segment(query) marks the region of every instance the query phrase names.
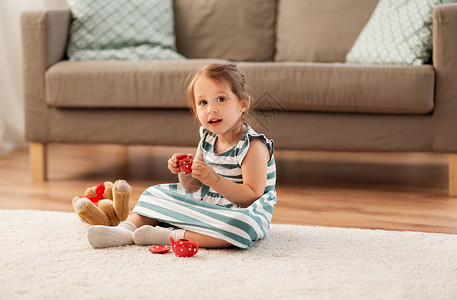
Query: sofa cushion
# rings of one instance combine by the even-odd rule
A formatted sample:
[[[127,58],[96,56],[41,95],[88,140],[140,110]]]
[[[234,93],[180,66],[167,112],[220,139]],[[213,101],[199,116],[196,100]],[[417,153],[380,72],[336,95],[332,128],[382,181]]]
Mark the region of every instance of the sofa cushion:
[[[245,71],[247,83],[252,87],[252,94],[256,100],[255,108],[264,110],[295,111],[308,111],[331,112],[395,114],[429,114],[434,108],[434,98],[435,73],[431,65],[415,66],[376,66],[348,65],[340,63],[305,63],[240,63],[239,67]]]
[[[341,112],[400,114],[428,114],[434,107],[434,71],[432,66],[364,66],[340,64],[310,63],[250,63],[244,62],[237,65],[246,72],[247,83],[251,88],[255,108],[264,110]],[[185,99],[186,81],[189,75],[213,60],[196,60],[178,61],[149,61],[139,62],[117,61],[97,61],[77,62],[65,61],[54,65],[46,72],[46,89],[48,105],[63,108],[187,108],[187,103]]]
[[[380,0],[372,16],[366,25],[347,56],[347,62],[360,63],[389,64],[410,64],[419,65],[427,62],[430,58],[432,50],[432,21],[434,8],[443,3],[449,3],[454,0]]]
[[[346,0],[342,1],[334,0],[281,0],[278,4],[276,52],[275,61],[333,62],[344,62],[347,54],[375,8],[378,0]]]
[[[62,61],[52,66],[45,74],[46,88],[46,100],[49,105],[58,107],[87,108],[143,108],[147,107],[162,108],[187,108],[187,103],[185,98],[186,84],[189,74],[197,71],[207,64],[217,60],[195,59],[197,60],[159,60],[137,61]]]
[[[112,59],[131,60],[154,59],[184,59],[176,51],[174,31],[172,0],[119,0],[113,1],[91,0],[66,0],[70,6],[73,19],[71,25],[67,55],[72,60],[95,60]]]
[[[176,36],[178,52],[188,58],[218,58],[236,61],[272,61],[274,53],[274,43],[276,8],[276,0],[174,0]]]

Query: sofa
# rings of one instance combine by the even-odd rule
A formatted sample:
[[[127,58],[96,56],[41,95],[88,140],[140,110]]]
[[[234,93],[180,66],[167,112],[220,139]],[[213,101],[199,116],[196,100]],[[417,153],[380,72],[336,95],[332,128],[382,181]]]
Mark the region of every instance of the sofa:
[[[440,5],[433,11],[433,55],[427,64],[415,65],[346,63],[346,56],[375,9],[378,0],[302,0],[230,0],[211,1],[173,0],[176,51],[186,58],[181,60],[145,60],[137,61],[117,60],[71,61],[66,54],[71,16],[70,10],[29,11],[21,16],[24,68],[25,130],[30,146],[32,176],[33,180],[45,180],[47,176],[47,145],[54,143],[108,143],[126,145],[151,145],[194,146],[198,143],[198,124],[185,103],[185,85],[189,75],[210,62],[234,61],[244,70],[253,100],[252,126],[275,140],[276,149],[339,151],[414,152],[436,152],[449,154],[449,194],[457,196],[457,34],[457,4]]]

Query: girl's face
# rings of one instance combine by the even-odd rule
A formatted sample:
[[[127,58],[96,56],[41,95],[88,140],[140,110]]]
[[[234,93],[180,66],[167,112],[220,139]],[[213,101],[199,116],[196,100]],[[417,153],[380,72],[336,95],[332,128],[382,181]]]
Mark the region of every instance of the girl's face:
[[[194,85],[194,94],[197,116],[203,127],[212,132],[219,135],[227,133],[233,129],[237,129],[241,121],[242,114],[247,110],[247,105],[246,101],[241,101],[231,90],[226,84],[206,77],[202,77],[197,79]]]

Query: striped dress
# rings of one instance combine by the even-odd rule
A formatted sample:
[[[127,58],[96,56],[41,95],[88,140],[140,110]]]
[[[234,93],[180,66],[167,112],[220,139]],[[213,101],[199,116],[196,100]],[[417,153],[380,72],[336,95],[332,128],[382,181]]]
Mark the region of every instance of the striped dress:
[[[267,180],[263,195],[247,208],[242,208],[230,202],[208,186],[204,185],[195,193],[190,193],[185,190],[180,183],[162,184],[150,187],[143,192],[138,201],[133,213],[159,220],[160,225],[169,225],[224,240],[238,247],[246,249],[252,247],[256,241],[265,237],[269,230],[274,206],[277,201],[275,192],[276,174],[275,162],[273,154],[273,141],[267,139],[264,135],[256,133],[249,125],[236,145],[231,149],[223,153],[217,154],[213,152],[217,136],[211,132],[201,127],[199,148],[205,162],[211,165],[218,174],[237,183],[243,183],[241,164],[249,148],[251,138],[259,138],[266,144],[270,151],[270,159],[268,163]]]

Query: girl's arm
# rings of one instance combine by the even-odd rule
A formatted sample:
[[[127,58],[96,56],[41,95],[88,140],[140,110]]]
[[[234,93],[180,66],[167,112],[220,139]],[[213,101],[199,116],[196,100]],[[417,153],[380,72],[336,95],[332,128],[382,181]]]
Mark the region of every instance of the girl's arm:
[[[231,202],[242,207],[247,207],[263,195],[267,178],[267,166],[270,156],[268,147],[259,139],[252,139],[249,150],[244,159],[241,167],[243,178],[243,184],[236,183],[217,174],[212,167],[201,160],[193,163],[192,170],[192,176],[201,182],[209,186],[225,198]]]

